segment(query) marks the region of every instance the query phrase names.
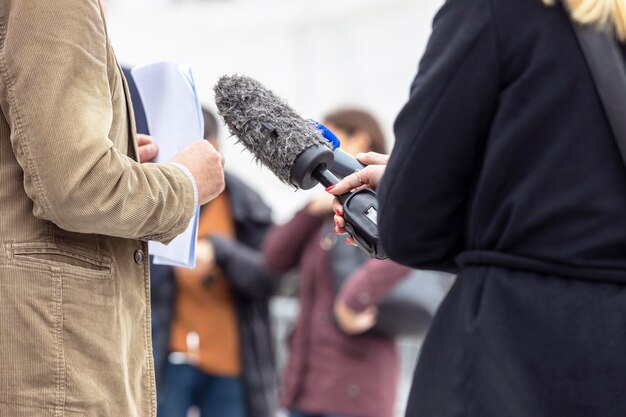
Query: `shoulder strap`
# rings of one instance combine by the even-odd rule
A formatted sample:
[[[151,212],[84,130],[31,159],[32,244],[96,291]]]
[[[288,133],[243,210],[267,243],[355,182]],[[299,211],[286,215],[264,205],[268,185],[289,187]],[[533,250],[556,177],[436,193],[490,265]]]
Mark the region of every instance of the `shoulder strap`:
[[[592,26],[584,26],[573,22],[575,32],[597,89],[623,160],[626,166],[626,66],[624,59],[615,39],[609,32],[601,31]]]

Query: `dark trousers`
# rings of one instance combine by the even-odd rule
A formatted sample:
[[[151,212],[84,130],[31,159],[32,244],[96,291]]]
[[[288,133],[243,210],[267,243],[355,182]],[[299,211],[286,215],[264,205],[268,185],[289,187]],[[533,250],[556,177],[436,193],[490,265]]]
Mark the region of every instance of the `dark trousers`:
[[[334,414],[315,414],[303,413],[295,411],[290,411],[289,413],[289,417],[346,417]]]
[[[174,364],[168,363],[164,376],[162,396],[159,400],[158,417],[187,417],[188,410],[193,406],[199,407],[201,417],[246,417],[244,392],[242,383],[240,378],[219,376],[208,374],[191,365],[183,364]]]

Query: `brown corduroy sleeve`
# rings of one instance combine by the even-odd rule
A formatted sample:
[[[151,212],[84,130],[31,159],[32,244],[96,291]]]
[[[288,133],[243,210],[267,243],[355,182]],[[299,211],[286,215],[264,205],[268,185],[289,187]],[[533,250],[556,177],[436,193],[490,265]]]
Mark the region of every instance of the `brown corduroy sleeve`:
[[[139,239],[170,240],[184,230],[189,223],[194,210],[194,190],[190,179],[176,166],[169,164],[139,164],[115,148],[109,135],[114,117],[112,90],[110,84],[111,54],[107,54],[107,34],[98,0],[3,0],[0,9],[0,103],[11,128],[11,142],[16,157],[24,172],[24,188],[34,204],[33,212],[36,217],[48,220],[69,231]]]

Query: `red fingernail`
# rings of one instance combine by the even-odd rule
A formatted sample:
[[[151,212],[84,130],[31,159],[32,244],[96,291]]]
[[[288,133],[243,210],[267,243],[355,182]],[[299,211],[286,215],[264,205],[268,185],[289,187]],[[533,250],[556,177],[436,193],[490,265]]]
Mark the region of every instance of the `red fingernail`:
[[[324,190],[327,192],[328,192],[332,190],[336,187],[336,185],[332,185],[328,187]]]

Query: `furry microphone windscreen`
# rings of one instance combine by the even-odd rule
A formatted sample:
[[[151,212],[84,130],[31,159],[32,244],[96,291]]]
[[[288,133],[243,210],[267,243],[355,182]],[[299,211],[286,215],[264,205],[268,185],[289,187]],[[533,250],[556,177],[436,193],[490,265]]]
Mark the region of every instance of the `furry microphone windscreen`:
[[[248,76],[222,76],[214,87],[216,104],[220,115],[232,134],[264,165],[270,169],[277,177],[287,184],[294,185],[291,179],[291,170],[299,156],[310,147],[322,145],[330,149],[328,143],[316,128],[297,114],[287,103],[257,81]]]

